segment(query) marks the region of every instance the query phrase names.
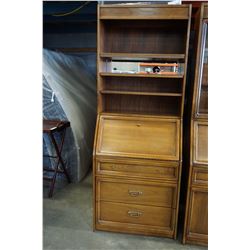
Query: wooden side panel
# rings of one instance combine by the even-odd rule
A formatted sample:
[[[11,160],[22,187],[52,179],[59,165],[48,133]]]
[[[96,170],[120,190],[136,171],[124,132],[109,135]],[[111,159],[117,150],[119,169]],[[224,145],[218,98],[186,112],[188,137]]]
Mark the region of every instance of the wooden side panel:
[[[193,150],[194,148],[193,155],[194,163],[208,164],[208,124],[207,122],[199,121],[195,121],[194,124],[194,141]]]
[[[180,157],[179,152],[180,121],[176,119],[155,119],[145,118],[125,117],[105,116],[101,116],[98,134],[97,155],[107,155],[131,157],[151,158],[155,158],[169,160],[179,160]]]
[[[146,19],[144,20],[153,19],[188,19],[189,17],[189,7],[187,6],[167,7],[166,9],[166,6],[160,8],[157,6],[146,6],[140,7],[136,6],[126,7],[110,7],[104,6],[100,8],[100,19]]]

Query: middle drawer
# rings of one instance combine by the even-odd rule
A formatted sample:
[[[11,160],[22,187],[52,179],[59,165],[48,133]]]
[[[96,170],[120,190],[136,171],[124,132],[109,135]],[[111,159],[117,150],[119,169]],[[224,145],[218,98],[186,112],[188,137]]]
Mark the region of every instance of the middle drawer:
[[[157,206],[161,206],[173,208],[176,208],[176,196],[177,184],[165,183],[157,182],[132,180],[113,178],[109,178],[97,177],[96,180],[97,183],[96,196],[97,201],[107,201],[127,203],[136,204]]]

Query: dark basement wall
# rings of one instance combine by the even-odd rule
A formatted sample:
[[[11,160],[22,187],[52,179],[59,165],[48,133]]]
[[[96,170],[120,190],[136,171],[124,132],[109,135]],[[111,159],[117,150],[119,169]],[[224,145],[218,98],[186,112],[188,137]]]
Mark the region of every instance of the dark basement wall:
[[[70,2],[50,1],[49,2],[43,1],[43,47],[46,48],[56,50],[61,50],[66,48],[71,49],[75,49],[76,51],[83,50],[83,51],[96,52],[96,44],[97,6],[97,2],[75,1]],[[87,4],[78,11],[72,14],[64,16],[54,16],[57,15],[64,14],[70,12],[83,5],[83,4]]]

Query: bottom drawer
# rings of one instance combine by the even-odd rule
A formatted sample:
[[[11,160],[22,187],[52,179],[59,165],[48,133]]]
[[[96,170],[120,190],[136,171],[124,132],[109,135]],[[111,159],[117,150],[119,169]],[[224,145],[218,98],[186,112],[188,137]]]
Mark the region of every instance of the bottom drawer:
[[[145,230],[152,228],[158,228],[162,229],[173,230],[173,224],[175,217],[175,209],[168,208],[162,207],[158,207],[138,205],[120,203],[101,201],[103,202],[97,202],[97,223],[109,225],[116,227],[125,227],[131,225],[138,226],[142,226]]]

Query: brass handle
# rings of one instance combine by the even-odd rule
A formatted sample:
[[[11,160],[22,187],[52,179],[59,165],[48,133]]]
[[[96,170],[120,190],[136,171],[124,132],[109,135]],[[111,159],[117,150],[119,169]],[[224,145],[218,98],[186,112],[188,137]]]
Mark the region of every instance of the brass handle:
[[[128,190],[128,194],[133,197],[136,197],[143,194],[143,192],[141,191],[134,191]]]
[[[130,217],[141,217],[139,216],[143,215],[143,213],[139,211],[129,211],[127,212]]]

